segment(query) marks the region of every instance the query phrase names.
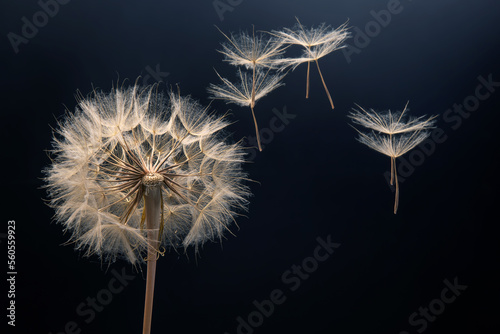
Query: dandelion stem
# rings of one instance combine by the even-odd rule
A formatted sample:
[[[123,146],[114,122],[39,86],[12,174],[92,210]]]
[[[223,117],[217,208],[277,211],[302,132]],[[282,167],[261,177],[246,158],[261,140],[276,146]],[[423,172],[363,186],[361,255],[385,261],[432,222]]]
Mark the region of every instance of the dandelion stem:
[[[394,214],[396,214],[398,209],[399,199],[399,188],[398,183],[397,172],[394,173],[395,177],[395,184],[396,188],[395,195]],[[396,158],[393,158],[394,171],[396,171]]]
[[[254,62],[253,66],[252,83],[251,100],[251,109],[252,107],[252,110],[255,105],[255,90],[256,72],[256,65]]]
[[[394,158],[392,156],[391,158],[391,172],[390,185],[393,185],[393,179],[394,177],[393,178],[394,172],[394,160],[393,162]]]
[[[256,118],[254,113],[255,99],[255,91],[256,71],[256,65],[254,61],[252,80],[251,105],[250,103],[250,105],[254,122],[259,151],[262,151],[260,140],[259,130],[258,127]]]
[[[310,79],[309,80],[310,74],[310,61],[308,61],[307,66],[307,71],[306,88],[306,99],[307,99],[309,95],[309,91],[310,83],[309,85]]]
[[[329,100],[331,104],[332,109],[334,109],[334,105],[330,94],[323,77],[317,59],[315,59],[316,64],[321,78],[323,84],[327,95]]]
[[[251,109],[254,122],[255,127],[256,135],[259,151],[263,151],[262,150],[260,139],[260,136],[257,121],[254,112],[253,106],[252,105]]]
[[[391,156],[391,172],[390,185],[393,185],[394,175],[394,170],[395,158]],[[389,134],[390,140],[390,145],[394,147],[393,139],[392,138],[392,134]]]
[[[149,232],[147,232],[150,245],[148,250],[147,267],[146,289],[145,296],[144,318],[143,325],[143,334],[150,334],[151,330],[151,324],[153,304],[154,288],[155,283],[156,265],[158,245],[158,233],[161,217],[161,190],[159,186],[148,187],[145,193],[144,198],[146,217],[146,226]]]

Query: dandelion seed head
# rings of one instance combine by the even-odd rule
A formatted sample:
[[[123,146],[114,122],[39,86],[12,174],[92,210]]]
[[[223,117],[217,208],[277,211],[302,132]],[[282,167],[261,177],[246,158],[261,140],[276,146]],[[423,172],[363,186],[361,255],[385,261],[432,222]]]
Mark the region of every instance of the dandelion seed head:
[[[110,93],[98,92],[80,100],[74,113],[69,113],[54,134],[52,154],[54,162],[44,170],[46,185],[51,205],[55,210],[55,219],[71,234],[69,241],[86,256],[96,255],[107,261],[123,258],[133,263],[142,262],[153,241],[148,239],[147,230],[144,226],[144,196],[153,188],[161,190],[162,212],[159,241],[163,247],[198,247],[206,241],[220,239],[236,216],[247,207],[249,191],[242,181],[246,176],[241,167],[245,157],[240,144],[228,144],[222,131],[229,124],[224,118],[216,116],[191,98],[172,93],[166,95],[159,93],[157,86],[143,88],[134,86],[127,89],[117,88]]]

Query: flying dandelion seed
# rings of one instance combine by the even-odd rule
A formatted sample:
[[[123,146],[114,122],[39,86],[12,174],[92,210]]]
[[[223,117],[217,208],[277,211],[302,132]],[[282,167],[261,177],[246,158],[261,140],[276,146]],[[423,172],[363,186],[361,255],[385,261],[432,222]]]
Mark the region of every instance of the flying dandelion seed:
[[[219,29],[221,33],[227,40],[227,42],[221,43],[222,49],[217,51],[225,56],[224,61],[228,62],[232,65],[239,66],[243,66],[247,69],[266,68],[271,68],[275,69],[279,67],[281,56],[284,52],[285,48],[278,38],[269,38],[266,34],[258,33],[257,36],[253,30],[252,36],[245,32],[241,32],[238,34],[232,34],[228,36]]]
[[[142,88],[135,86],[127,89],[116,88],[109,94],[94,91],[92,97],[80,98],[75,113],[69,115],[60,123],[53,140],[53,163],[45,171],[50,204],[56,211],[55,217],[71,235],[70,242],[75,243],[76,249],[85,250],[85,255],[97,254],[104,260],[112,261],[122,257],[133,264],[147,262],[147,276],[144,321],[144,333],[150,332],[156,260],[161,248],[195,246],[196,249],[206,241],[220,239],[238,212],[246,209],[249,190],[243,183],[246,175],[240,168],[245,157],[240,144],[226,144],[221,132],[229,123],[222,117],[217,117],[190,98],[171,93],[167,97],[157,91],[157,86]]]
[[[283,85],[284,85],[281,81],[285,75],[283,74],[271,74],[269,69],[265,72],[261,70],[254,71],[251,77],[249,74],[238,69],[239,84],[234,84],[227,79],[222,77],[216,72],[223,84],[219,85],[211,84],[207,91],[211,94],[210,98],[224,100],[228,103],[233,103],[242,106],[246,106],[250,107],[252,113],[257,139],[259,150],[262,151],[258,126],[254,111],[254,108],[257,101],[268,94],[275,89]]]
[[[285,47],[275,38],[271,38],[261,33],[256,35],[254,29],[251,36],[245,32],[241,32],[238,34],[233,34],[229,37],[217,28],[226,38],[227,42],[221,43],[223,50],[217,50],[225,56],[224,61],[236,66],[242,66],[252,71],[251,80],[238,69],[242,87],[238,88],[226,79],[220,77],[226,87],[219,89],[214,85],[210,86],[209,92],[213,93],[217,91],[214,95],[218,98],[226,99],[228,103],[233,102],[244,106],[248,105],[251,109],[255,127],[258,146],[259,150],[262,151],[257,121],[253,109],[257,100],[271,91],[278,86],[273,87],[269,84],[274,81],[279,81],[284,76],[276,75],[270,75],[268,79],[269,70],[278,68],[281,63],[280,59],[284,51]],[[246,103],[241,103],[243,97]],[[265,71],[266,75],[261,74]],[[262,87],[263,83],[266,87]],[[248,104],[246,101],[248,96]]]
[[[427,130],[433,127],[437,116],[433,116],[426,118],[426,116],[414,117],[409,117],[407,120],[404,115],[408,105],[408,102],[403,111],[392,113],[389,109],[387,112],[377,113],[372,109],[366,110],[359,106],[359,110],[354,109],[349,115],[353,122],[372,130],[370,133],[363,133],[356,129],[359,134],[358,141],[379,152],[391,158],[391,174],[390,185],[395,184],[396,191],[395,194],[394,215],[397,213],[399,198],[399,189],[396,165],[396,158],[405,154],[425,140],[431,134]]]
[[[306,88],[306,98],[309,98],[309,86],[310,66],[311,62],[315,61],[323,85],[332,108],[334,110],[334,104],[320,69],[318,60],[334,51],[338,50],[344,47],[343,42],[351,36],[347,30],[347,22],[335,29],[330,26],[323,23],[317,27],[305,28],[296,17],[297,23],[292,29],[288,28],[283,28],[283,30],[273,30],[271,34],[277,37],[282,44],[298,45],[304,48],[302,55],[297,58],[284,58],[280,60],[281,64],[285,68],[290,66],[294,69],[303,63],[307,63]]]

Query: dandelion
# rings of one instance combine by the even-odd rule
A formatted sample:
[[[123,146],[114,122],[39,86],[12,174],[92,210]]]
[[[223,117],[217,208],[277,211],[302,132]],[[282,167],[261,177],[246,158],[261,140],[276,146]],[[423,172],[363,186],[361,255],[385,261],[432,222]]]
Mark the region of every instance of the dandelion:
[[[86,98],[80,97],[75,113],[69,113],[56,130],[53,143],[53,164],[45,170],[47,187],[56,219],[71,234],[70,241],[87,256],[95,254],[108,261],[123,258],[133,264],[147,262],[147,277],[143,333],[150,333],[156,260],[162,249],[193,246],[197,248],[206,241],[220,239],[238,212],[246,208],[249,192],[242,182],[246,176],[241,169],[244,155],[240,144],[226,144],[220,132],[229,124],[223,117],[217,117],[190,98],[171,93],[167,97],[157,91],[157,86],[142,88],[134,86],[127,89],[115,88],[111,94],[94,91],[93,95]]]
[[[372,109],[366,110],[359,106],[359,110],[353,109],[349,116],[355,124],[361,125],[372,130],[370,133],[363,133],[357,130],[359,134],[358,141],[379,152],[391,158],[391,175],[390,184],[393,185],[395,180],[395,186],[396,190],[395,195],[394,214],[397,213],[399,198],[399,189],[396,165],[396,158],[405,154],[425,140],[431,134],[427,130],[433,127],[436,116],[427,117],[423,116],[406,118],[404,115],[408,105],[408,102],[402,112],[397,112],[393,113],[389,110],[384,113],[377,113]]]
[[[259,150],[262,151],[257,123],[253,108],[257,100],[279,86],[277,84],[283,76],[277,75],[269,75],[269,70],[278,68],[280,63],[280,58],[284,51],[283,45],[274,38],[270,38],[262,34],[256,35],[254,30],[251,37],[247,32],[241,32],[237,35],[233,34],[229,37],[219,29],[229,42],[221,43],[223,50],[217,50],[225,56],[224,60],[235,66],[244,66],[247,70],[251,69],[252,73],[251,79],[238,68],[238,72],[241,82],[241,86],[237,87],[228,80],[223,78],[217,73],[223,82],[223,86],[219,87],[211,85],[209,91],[214,94],[215,98],[225,99],[229,103],[233,102],[242,106],[250,106],[254,122]]]
[[[239,69],[237,73],[240,81],[240,84],[234,84],[227,79],[222,77],[216,72],[223,83],[220,85],[210,84],[208,91],[211,95],[211,99],[220,99],[224,100],[228,103],[233,103],[242,106],[246,106],[250,107],[252,113],[259,150],[262,151],[258,126],[254,111],[255,103],[260,99],[275,89],[283,85],[281,81],[285,74],[276,74],[270,73],[270,70],[264,71],[260,70],[254,71],[251,77],[248,73],[244,72]]]
[[[389,139],[391,139],[393,135],[401,134],[407,132],[416,132],[428,129],[432,127],[436,116],[432,116],[426,119],[426,116],[404,118],[403,116],[407,108],[409,102],[408,101],[402,112],[397,112],[393,113],[389,110],[384,114],[378,114],[372,108],[368,111],[359,106],[358,105],[359,110],[354,110],[350,115],[354,123],[358,124],[381,133],[389,135]],[[394,175],[393,164],[396,164],[391,157],[391,175],[390,184],[393,185]]]
[[[334,110],[334,105],[329,91],[327,87],[320,69],[318,60],[334,51],[346,46],[342,44],[350,35],[347,30],[347,22],[335,29],[330,26],[323,23],[317,27],[313,27],[306,29],[296,17],[297,23],[292,29],[288,28],[281,30],[274,30],[270,33],[279,38],[282,44],[298,45],[304,48],[302,55],[297,58],[286,58],[281,60],[282,67],[286,67],[290,66],[294,69],[303,63],[307,63],[306,90],[306,98],[309,98],[309,80],[310,66],[311,62],[315,61],[323,85],[332,108]]]
[[[228,62],[232,65],[239,66],[243,66],[247,69],[266,68],[271,68],[276,69],[280,63],[279,61],[285,49],[280,41],[275,38],[269,38],[268,36],[261,33],[257,34],[257,36],[253,30],[252,36],[245,32],[241,32],[236,35],[231,33],[230,37],[225,34],[219,29],[219,30],[227,40],[227,42],[222,43],[222,50],[217,50],[226,57],[224,61]]]

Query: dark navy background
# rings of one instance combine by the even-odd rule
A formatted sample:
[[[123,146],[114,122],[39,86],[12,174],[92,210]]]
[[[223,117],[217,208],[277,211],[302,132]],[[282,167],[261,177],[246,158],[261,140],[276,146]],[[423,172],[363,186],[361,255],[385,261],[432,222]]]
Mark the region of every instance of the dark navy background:
[[[237,316],[246,319],[256,309],[252,301],[268,299],[272,290],[281,289],[287,298],[253,333],[415,333],[423,329],[422,320],[417,327],[410,324],[408,317],[440,296],[446,279],[468,287],[425,329],[424,333],[498,333],[499,297],[498,161],[499,87],[459,124],[455,113],[448,123],[442,118],[446,111],[475,93],[479,76],[500,82],[499,1],[488,0],[401,0],[400,12],[348,61],[340,50],[319,61],[336,106],[332,112],[315,67],[311,67],[311,98],[305,100],[305,64],[285,77],[285,85],[257,103],[256,112],[261,128],[269,128],[275,109],[295,116],[283,130],[266,139],[265,150],[244,167],[255,182],[248,217],[238,219],[239,227],[221,243],[206,244],[196,260],[192,249],[185,255],[171,252],[158,261],[152,333],[238,333]],[[66,109],[74,110],[76,89],[87,95],[93,86],[109,91],[113,84],[126,78],[152,84],[156,79],[149,72],[160,71],[164,89],[179,83],[181,91],[208,105],[207,85],[218,80],[213,68],[231,78],[235,71],[216,50],[223,38],[214,25],[226,32],[255,29],[267,31],[293,25],[297,15],[306,26],[323,22],[337,26],[349,19],[349,25],[362,29],[375,18],[369,12],[387,9],[388,0],[300,1],[235,0],[221,19],[211,1],[69,1],[15,53],[6,34],[21,34],[24,16],[31,22],[41,7],[36,1],[2,1],[0,28],[1,39],[2,213],[2,234],[9,219],[15,219],[17,244],[16,327],[6,333],[141,333],[145,274],[120,261],[108,267],[95,258],[83,258],[69,246],[61,246],[67,239],[60,226],[50,222],[54,211],[45,205],[41,170],[51,162],[45,151],[51,147],[51,130]],[[383,175],[388,170],[390,159],[358,143],[345,115],[356,103],[370,108],[401,110],[408,99],[413,115],[439,114],[438,125],[447,137],[401,184],[401,199],[398,215],[391,213],[394,197]],[[318,238],[328,238],[341,246],[292,292],[281,275],[313,254]],[[95,298],[122,269],[134,278],[91,320],[86,298]],[[231,109],[233,139],[238,140],[254,133],[250,110],[216,101],[211,105],[221,113]],[[6,238],[1,238],[2,254],[6,254]],[[6,286],[3,280],[1,293],[5,302]],[[2,269],[5,273],[6,256],[2,255]]]

